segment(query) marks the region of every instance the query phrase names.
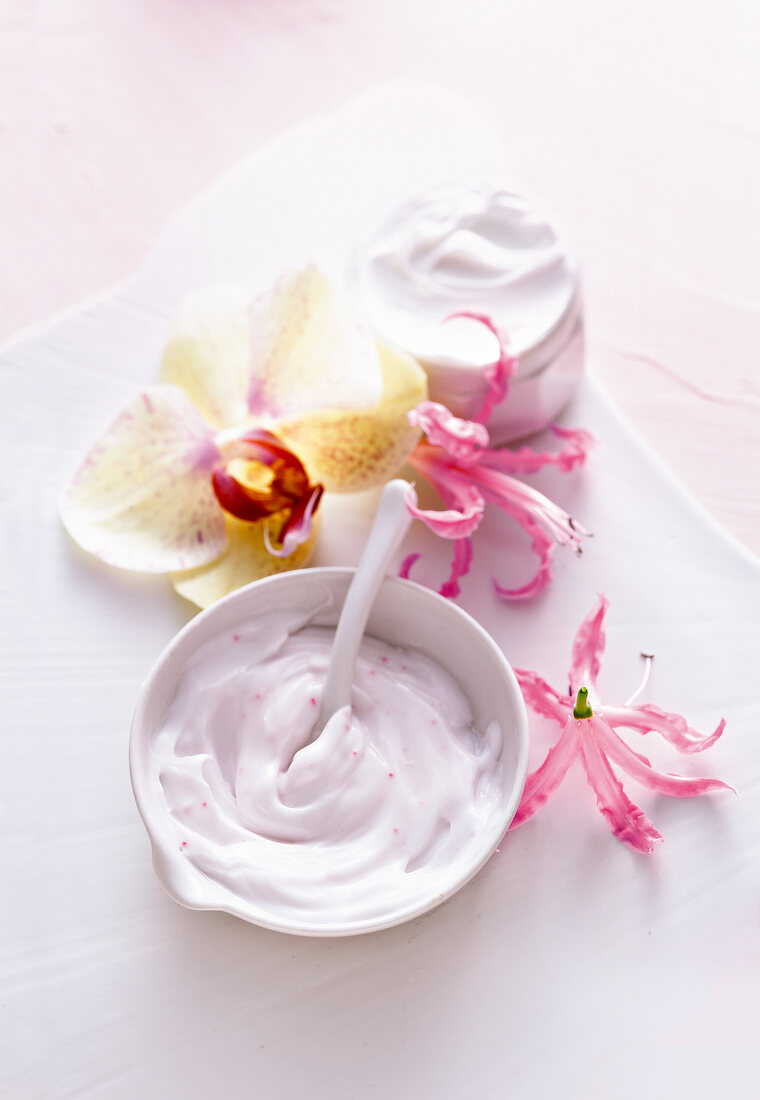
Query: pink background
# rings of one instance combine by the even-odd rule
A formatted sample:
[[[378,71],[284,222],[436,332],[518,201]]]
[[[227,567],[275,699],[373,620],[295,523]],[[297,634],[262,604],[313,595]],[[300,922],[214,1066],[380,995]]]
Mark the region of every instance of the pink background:
[[[760,551],[760,384],[760,87],[756,64],[760,8],[737,0],[697,0],[686,9],[674,0],[611,7],[602,0],[456,3],[451,0],[293,0],[277,3],[236,0],[58,0],[0,0],[0,341],[122,278],[139,262],[170,213],[223,171],[288,125],[338,105],[367,85],[396,75],[430,80],[467,96],[498,129],[513,165],[514,180],[557,216],[574,240],[585,267],[591,367],[652,446],[720,522],[756,553]]]

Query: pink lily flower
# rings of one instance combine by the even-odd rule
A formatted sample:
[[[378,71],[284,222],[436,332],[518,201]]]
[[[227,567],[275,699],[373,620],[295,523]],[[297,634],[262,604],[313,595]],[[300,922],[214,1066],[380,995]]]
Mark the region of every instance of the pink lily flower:
[[[649,789],[674,797],[689,797],[715,790],[733,788],[716,779],[684,777],[655,771],[647,758],[632,749],[616,732],[623,727],[644,734],[655,731],[682,753],[702,752],[720,738],[726,722],[723,718],[711,734],[702,734],[688,726],[684,718],[649,704],[631,705],[638,692],[623,706],[601,706],[596,700],[596,682],[605,645],[604,627],[609,601],[602,595],[581,625],[573,642],[568,694],[562,696],[534,672],[514,669],[527,705],[538,714],[556,722],[563,730],[541,766],[528,776],[521,803],[511,827],[519,826],[535,814],[558,787],[576,757],[580,757],[601,812],[614,835],[632,849],[649,855],[663,838],[641,810],[626,795],[610,764],[615,764]],[[594,696],[593,710],[589,702],[589,692]]]
[[[507,398],[509,380],[516,367],[516,359],[509,355],[494,324],[484,315],[466,313],[455,315],[471,317],[491,329],[499,344],[499,358],[484,372],[490,392],[474,420],[461,420],[439,403],[424,401],[408,414],[410,423],[421,428],[425,435],[408,458],[411,466],[433,485],[446,506],[444,510],[424,510],[409,501],[409,511],[438,535],[456,541],[450,575],[439,590],[443,596],[455,597],[460,591],[458,582],[469,570],[472,557],[471,535],[479,527],[487,503],[494,504],[517,521],[530,537],[532,548],[539,559],[539,568],[531,580],[519,587],[506,588],[494,581],[496,592],[505,599],[525,599],[535,596],[551,581],[551,559],[556,545],[573,545],[580,554],[583,530],[570,515],[541,493],[512,475],[533,473],[550,464],[566,472],[583,463],[594,440],[588,431],[550,426],[553,432],[564,444],[557,452],[537,452],[526,446],[516,450],[490,448],[486,422],[494,406]],[[401,566],[400,575],[407,577],[419,554],[410,554]]]

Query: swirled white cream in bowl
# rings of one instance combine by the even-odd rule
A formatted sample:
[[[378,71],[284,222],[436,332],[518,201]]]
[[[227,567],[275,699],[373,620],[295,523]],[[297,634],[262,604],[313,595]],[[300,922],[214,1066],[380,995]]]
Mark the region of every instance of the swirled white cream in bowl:
[[[527,770],[527,719],[513,671],[490,636],[458,606],[411,582],[386,578],[371,613],[355,674],[351,705],[338,712],[310,744],[309,737],[319,706],[334,629],[353,570],[318,568],[275,575],[230,595],[193,620],[168,647],[144,686],[135,715],[130,744],[130,768],[137,805],[151,840],[155,871],[170,896],[190,908],[223,910],[273,930],[310,935],[346,935],[382,929],[420,915],[452,895],[479,870],[501,840],[517,809]]]
[[[372,230],[355,249],[350,264],[350,279],[371,323],[383,340],[404,349],[420,362],[428,374],[431,399],[445,404],[458,416],[470,419],[478,412],[488,393],[481,369],[496,359],[499,345],[486,327],[471,319],[446,320],[460,311],[485,314],[508,339],[510,353],[519,360],[507,400],[494,409],[487,424],[495,444],[516,438],[545,426],[568,401],[583,370],[584,334],[579,271],[556,228],[521,195],[484,186],[445,185],[410,199]]]

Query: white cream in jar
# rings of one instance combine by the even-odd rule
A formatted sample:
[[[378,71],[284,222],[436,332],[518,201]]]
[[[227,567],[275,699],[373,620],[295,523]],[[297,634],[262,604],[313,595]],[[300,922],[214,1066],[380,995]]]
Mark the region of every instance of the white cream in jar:
[[[153,802],[163,801],[164,812],[153,816],[153,844],[276,921],[311,929],[352,927],[422,907],[438,891],[444,897],[454,881],[467,879],[504,814],[505,785],[502,730],[496,720],[476,731],[469,702],[451,674],[416,648],[405,649],[370,638],[364,640],[356,670],[351,707],[337,713],[314,742],[307,744],[317,714],[333,636],[333,628],[308,625],[309,614],[288,607],[256,615],[239,628],[223,630],[200,645],[183,668],[164,718],[151,734],[148,750]]]
[[[383,340],[411,353],[428,372],[431,399],[444,403],[457,415],[471,419],[481,406],[488,390],[482,379],[482,368],[496,359],[496,340],[485,327],[467,318],[446,322],[452,313],[463,311],[486,314],[509,339],[509,351],[519,359],[508,400],[495,409],[488,423],[493,442],[502,442],[536,430],[552,419],[570,397],[583,368],[584,341],[579,272],[556,228],[521,195],[488,187],[450,185],[410,199],[375,228],[355,250],[351,262],[351,280],[374,328]]]

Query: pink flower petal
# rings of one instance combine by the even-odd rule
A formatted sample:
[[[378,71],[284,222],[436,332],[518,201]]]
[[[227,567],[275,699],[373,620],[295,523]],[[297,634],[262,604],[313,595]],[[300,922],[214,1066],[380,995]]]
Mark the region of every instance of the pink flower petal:
[[[61,497],[61,516],[68,531],[83,548],[115,566],[145,572],[167,572],[194,568],[215,560],[227,546],[223,514],[212,490],[211,471],[220,458],[213,435],[185,393],[176,386],[164,385],[146,390],[123,412],[89,452]]]
[[[462,317],[477,321],[490,330],[497,340],[499,351],[498,357],[495,362],[484,369],[483,376],[489,388],[488,394],[483,404],[473,419],[484,425],[490,417],[495,407],[506,399],[509,386],[509,380],[515,372],[517,365],[517,358],[509,354],[506,348],[506,340],[490,317],[486,315],[467,311],[459,311],[446,320]]]
[[[631,848],[646,854],[652,854],[656,842],[663,841],[661,835],[638,807],[627,798],[622,786],[614,774],[596,738],[597,716],[591,718],[574,720],[579,728],[581,754],[589,782],[596,795],[598,807],[614,835]]]
[[[456,417],[444,406],[435,402],[426,401],[421,403],[409,413],[409,420],[411,424],[422,429],[429,445],[441,448],[451,462],[459,466],[469,466],[479,461],[489,442],[488,430],[482,424]]]
[[[438,590],[439,594],[447,598],[455,598],[459,595],[461,590],[458,581],[469,572],[472,558],[472,544],[470,538],[462,538],[454,541],[454,549],[450,573],[447,579],[443,582]],[[403,561],[399,569],[398,576],[402,578],[409,579],[412,567],[422,555],[418,553],[410,553]]]
[[[482,464],[506,473],[517,474],[532,474],[549,465],[553,465],[563,472],[569,472],[584,462],[594,442],[593,436],[584,429],[564,429],[552,424],[551,429],[557,435],[569,441],[557,452],[545,451],[538,452],[529,447],[523,447],[514,451],[507,448],[491,449],[483,459]]]
[[[397,575],[399,578],[408,579],[411,569],[417,561],[421,558],[421,554],[417,552],[414,552],[407,555],[403,560],[399,568]]]
[[[461,590],[458,581],[464,576],[468,574],[471,564],[473,551],[471,539],[463,538],[455,541],[450,575],[438,590],[439,594],[447,598],[455,598],[459,595]]]
[[[668,713],[651,703],[639,706],[603,706],[604,715],[612,728],[622,727],[632,729],[644,734],[655,731],[680,751],[686,753],[700,752],[714,744],[722,736],[726,721],[722,718],[715,730],[709,734],[703,734],[687,725],[686,719],[676,713]]]
[[[408,501],[407,506],[411,514],[422,521],[436,534],[450,538],[464,538],[470,536],[481,522],[484,506],[483,497],[466,473],[461,472],[441,460],[434,449],[423,443],[416,447],[409,460],[410,465],[432,484],[449,507],[444,510],[423,510]]]
[[[575,719],[567,718],[559,739],[549,751],[542,765],[536,770],[528,775],[523,795],[511,828],[516,828],[530,818],[543,806],[554,791],[559,786],[578,752],[580,745],[577,727],[579,723]]]
[[[580,539],[571,525],[570,518],[548,499],[534,489],[509,476],[493,470],[484,470],[480,465],[473,475],[473,480],[481,490],[486,501],[494,504],[517,521],[530,537],[532,549],[539,559],[538,569],[531,580],[520,588],[506,588],[494,580],[495,591],[503,598],[512,600],[534,598],[551,580],[551,561],[556,544],[578,543]]]
[[[572,647],[569,680],[572,696],[581,687],[595,688],[600,669],[600,660],[605,648],[606,637],[604,628],[609,602],[601,593],[597,602],[583,621],[575,636]]]
[[[706,778],[691,778],[662,773],[652,768],[646,760],[622,741],[610,726],[604,715],[596,712],[594,732],[602,748],[611,759],[620,766],[634,779],[653,790],[674,797],[689,797],[720,789],[735,790],[727,784],[719,780]]]
[[[379,403],[383,390],[382,374],[376,345],[370,331],[356,319],[347,296],[312,266],[297,272],[254,301],[250,309],[251,377],[247,409],[252,416],[291,417],[311,410],[331,408],[365,409]]]
[[[514,668],[513,670],[518,681],[526,705],[539,715],[552,719],[564,725],[573,705],[571,697],[560,696],[549,684],[535,673],[531,671]]]
[[[472,558],[472,545],[467,532],[471,523],[479,524],[482,513],[482,501],[477,494],[473,494],[468,478],[445,466],[442,475],[431,474],[426,464],[427,476],[437,489],[444,503],[452,506],[445,511],[419,510],[415,490],[411,488],[406,501],[408,510],[438,534],[455,540],[450,575],[437,591],[446,598],[454,598],[460,594],[459,580],[469,572]],[[406,557],[399,575],[407,577],[414,563],[420,555],[416,554]],[[426,455],[433,454],[432,449],[423,443],[417,450]],[[441,475],[442,481],[436,480]]]

